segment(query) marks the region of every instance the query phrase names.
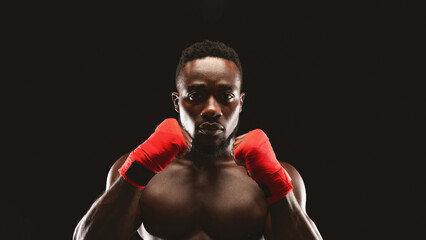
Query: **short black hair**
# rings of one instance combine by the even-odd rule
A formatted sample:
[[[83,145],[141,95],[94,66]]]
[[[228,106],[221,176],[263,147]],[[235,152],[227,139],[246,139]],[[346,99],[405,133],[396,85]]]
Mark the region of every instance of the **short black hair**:
[[[206,57],[217,57],[229,60],[235,63],[240,73],[240,77],[242,81],[243,73],[239,57],[237,53],[234,49],[227,45],[222,42],[216,41],[207,40],[203,40],[203,41],[195,43],[186,48],[182,51],[181,55],[176,71],[176,84],[179,75],[181,71],[187,62]]]

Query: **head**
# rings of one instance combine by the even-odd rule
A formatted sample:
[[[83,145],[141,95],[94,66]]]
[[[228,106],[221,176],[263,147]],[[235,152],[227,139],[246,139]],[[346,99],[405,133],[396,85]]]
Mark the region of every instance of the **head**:
[[[217,154],[228,147],[232,139],[236,133],[245,94],[241,92],[242,82],[242,71],[240,62],[237,53],[231,48],[222,43],[209,41],[208,40],[191,45],[183,51],[176,72],[176,85],[177,91],[172,93],[172,98],[175,109],[179,114],[179,119],[182,126],[193,138],[193,149],[208,154]]]

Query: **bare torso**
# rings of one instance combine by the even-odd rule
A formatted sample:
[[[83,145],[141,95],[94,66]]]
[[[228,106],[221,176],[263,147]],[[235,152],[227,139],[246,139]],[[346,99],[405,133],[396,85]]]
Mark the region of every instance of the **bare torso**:
[[[176,158],[165,170],[157,174],[149,183],[145,189],[141,199],[143,225],[138,231],[142,232],[144,226],[149,233],[162,238],[173,239],[261,239],[263,235],[267,213],[267,205],[263,193],[255,182],[247,176],[244,168],[236,165],[234,161],[222,162],[208,168],[199,168],[189,161]]]
[[[259,240],[270,231],[268,205],[260,188],[247,174],[244,167],[239,166],[232,160],[217,163],[207,168],[198,167],[192,161],[183,159],[174,159],[169,166],[150,180],[140,199],[142,222],[138,230],[144,240],[175,239],[189,240],[194,239],[200,240],[221,239],[243,239],[247,240],[254,239]],[[296,169],[288,163],[280,162],[290,175],[294,187],[293,192],[301,207],[305,209],[306,200],[304,183]],[[108,176],[107,189],[120,177],[118,170],[127,158],[128,154],[124,154],[113,166]]]

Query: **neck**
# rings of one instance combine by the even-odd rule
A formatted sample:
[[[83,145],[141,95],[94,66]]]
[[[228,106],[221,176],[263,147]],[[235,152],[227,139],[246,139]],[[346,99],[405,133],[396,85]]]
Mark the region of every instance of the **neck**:
[[[192,149],[185,157],[187,159],[191,161],[196,165],[199,167],[207,166],[211,166],[217,163],[222,162],[232,161],[234,158],[232,148],[234,142],[234,138],[232,138],[228,145],[224,148],[212,153],[208,153],[201,151]]]

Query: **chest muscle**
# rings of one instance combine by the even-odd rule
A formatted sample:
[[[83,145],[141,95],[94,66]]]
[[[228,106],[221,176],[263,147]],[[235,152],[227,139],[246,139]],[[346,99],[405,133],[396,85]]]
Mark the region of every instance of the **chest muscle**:
[[[213,238],[222,239],[255,239],[262,235],[267,213],[267,204],[260,189],[254,181],[249,178],[243,170],[236,166],[232,166],[215,169],[214,171],[196,170],[190,167],[172,164],[152,179],[145,189],[141,199],[143,220],[145,227],[150,233],[159,237],[167,238],[188,236],[197,231],[203,231]]]

